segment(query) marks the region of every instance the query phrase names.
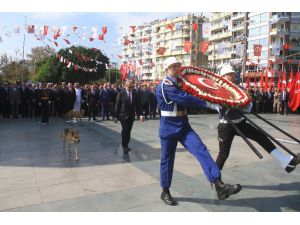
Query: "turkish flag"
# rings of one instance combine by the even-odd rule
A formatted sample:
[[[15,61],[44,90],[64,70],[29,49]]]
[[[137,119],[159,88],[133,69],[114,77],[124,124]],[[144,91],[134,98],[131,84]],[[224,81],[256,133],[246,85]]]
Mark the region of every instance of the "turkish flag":
[[[72,31],[75,32],[78,27],[76,26],[72,26]]]
[[[132,43],[134,42],[127,39],[125,39],[123,44],[127,46],[128,45],[131,43]]]
[[[127,77],[129,72],[129,68],[127,64],[122,64],[120,68],[120,71],[122,75],[122,80],[125,80]]]
[[[250,88],[250,78],[248,73],[246,80],[246,90],[249,90]]]
[[[164,55],[164,54],[166,50],[166,48],[162,47],[160,47],[156,50],[158,55]]]
[[[47,35],[48,33],[49,26],[44,26],[43,29],[43,35]]]
[[[288,105],[291,110],[292,108],[292,111],[296,111],[300,104],[300,74],[299,69],[298,71],[293,82],[290,92],[290,99],[291,99]]]
[[[289,43],[283,45],[283,50],[287,50],[293,47],[293,45],[291,44],[287,44]]]
[[[169,29],[173,31],[173,29],[175,25],[174,23],[170,23],[172,24],[168,24],[166,27],[166,29]]]
[[[70,41],[66,39],[62,39],[68,44],[70,44]]]
[[[102,30],[103,35],[105,35],[107,32],[107,28],[108,27],[104,26],[103,25]]]
[[[136,26],[129,26],[132,30],[132,31],[134,34],[137,29]]]
[[[281,84],[281,91],[283,91],[287,86],[286,72],[284,69],[283,78]]]
[[[260,76],[260,88],[263,88],[264,84],[263,86],[264,81],[263,83],[264,75],[264,71],[263,71]]]
[[[261,56],[262,46],[263,45],[253,45],[254,56]]]
[[[279,70],[278,72],[278,76],[277,89],[280,90],[281,90],[281,74]]]
[[[208,41],[205,41],[201,42],[201,52],[204,53],[206,52],[210,44],[210,42]]]
[[[192,46],[192,42],[190,41],[185,41],[184,44],[184,50],[185,52],[189,52],[190,51]]]
[[[35,25],[26,25],[26,29],[28,33],[35,33]]]
[[[274,73],[273,68],[271,72],[270,86],[271,88],[274,87]]]
[[[293,78],[293,71],[291,67],[288,83],[288,90],[290,90],[292,86]]]
[[[198,30],[198,24],[197,23],[193,23],[192,26],[193,30],[196,31]]]
[[[98,40],[99,39],[100,40],[104,40],[104,34],[99,34]]]
[[[268,73],[266,70],[265,75],[265,81],[264,86],[264,90],[266,93],[269,87],[268,77]]]

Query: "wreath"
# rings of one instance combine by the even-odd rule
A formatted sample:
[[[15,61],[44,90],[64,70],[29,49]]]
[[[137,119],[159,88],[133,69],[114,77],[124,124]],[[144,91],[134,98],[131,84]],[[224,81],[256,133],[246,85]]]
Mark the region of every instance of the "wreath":
[[[180,85],[182,90],[192,95],[207,101],[213,103],[229,107],[243,107],[247,105],[251,101],[245,92],[235,84],[220,76],[204,69],[190,66],[183,66],[180,68],[179,79]]]

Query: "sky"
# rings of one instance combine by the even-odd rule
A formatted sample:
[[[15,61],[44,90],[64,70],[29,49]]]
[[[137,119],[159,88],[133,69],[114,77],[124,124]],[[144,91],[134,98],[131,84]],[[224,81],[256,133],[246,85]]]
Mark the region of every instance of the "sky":
[[[24,56],[31,52],[31,48],[39,46],[47,46],[47,44],[57,50],[71,46],[66,43],[63,39],[67,39],[73,44],[100,49],[114,62],[118,59],[117,55],[121,53],[121,45],[119,40],[122,34],[130,30],[129,26],[134,25],[140,25],[144,22],[149,22],[158,19],[169,18],[187,14],[182,12],[173,12],[165,13],[153,12],[155,13],[147,12],[144,13],[140,12],[122,12],[118,13],[112,12],[108,13],[104,12],[95,13],[91,12],[82,12],[74,13],[70,12],[64,13],[56,13],[52,12],[44,13],[29,13],[17,12],[13,13],[7,12],[0,12],[0,35],[2,39],[2,43],[0,43],[0,54],[6,53],[15,58],[22,58],[24,33],[25,33]],[[51,27],[59,27],[68,26],[64,36],[59,37],[57,41],[58,47],[55,46],[53,38],[53,33],[49,32],[44,42],[40,41],[32,34],[27,33],[25,29],[25,16],[27,25],[37,25],[42,26],[47,25]],[[98,27],[98,34],[100,33],[103,26],[107,26],[108,31],[104,38],[105,42],[98,40],[90,41],[87,39],[83,40],[77,37],[86,31],[88,38],[91,34],[91,27]],[[18,34],[14,32],[14,28],[16,25],[20,25],[20,33]],[[72,30],[71,26],[75,26],[79,27],[76,35]],[[86,27],[85,31],[82,27]],[[70,36],[65,35],[70,34]],[[50,42],[47,38],[51,40]]]
[[[121,53],[121,47],[118,41],[122,33],[129,31],[131,25],[139,25],[145,22],[149,22],[157,19],[170,18],[190,13],[199,14],[204,11],[207,16],[209,12],[218,11],[260,11],[264,10],[271,11],[287,11],[300,10],[287,4],[296,0],[286,0],[284,6],[280,0],[272,0],[272,6],[264,5],[266,3],[259,0],[252,0],[250,4],[241,4],[246,0],[212,0],[208,1],[198,0],[183,0],[179,1],[171,0],[133,0],[123,1],[111,0],[107,1],[95,0],[52,0],[47,2],[39,0],[9,0],[1,4],[0,13],[0,35],[3,42],[0,41],[0,54],[6,53],[15,58],[22,58],[22,54],[24,33],[25,15],[27,18],[27,25],[45,25],[58,27],[67,26],[66,35],[68,32],[71,36],[57,39],[58,47],[51,42],[45,39],[45,43],[38,41],[34,35],[25,32],[24,56],[31,52],[31,48],[39,46],[46,46],[47,44],[57,50],[71,46],[62,40],[65,38],[73,44],[77,44],[102,50],[110,59],[111,63],[119,60],[117,55]],[[105,42],[97,40],[92,42],[87,39],[82,41],[70,30],[73,25],[80,27],[86,27],[86,32],[89,37],[91,33],[90,28],[96,25],[99,34],[102,26],[107,26],[108,31],[105,37]],[[21,34],[15,34],[12,30],[17,25],[21,25]],[[53,40],[53,34],[52,32],[46,36]],[[82,34],[84,31],[80,28],[77,33]],[[121,31],[120,27],[124,28]],[[11,32],[10,36],[7,35]]]

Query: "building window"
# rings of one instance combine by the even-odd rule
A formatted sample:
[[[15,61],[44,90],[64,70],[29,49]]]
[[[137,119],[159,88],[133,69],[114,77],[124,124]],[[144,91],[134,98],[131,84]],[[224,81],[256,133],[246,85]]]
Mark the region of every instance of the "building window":
[[[249,37],[258,36],[259,34],[259,28],[251,28],[253,29],[249,29]]]
[[[269,13],[264,13],[260,15],[260,22],[264,22],[269,20]]]
[[[260,21],[260,15],[258,15],[251,17],[250,20],[253,21],[253,24],[261,22]]]
[[[267,25],[268,26],[264,26],[260,27],[260,33],[258,34],[262,35],[270,33],[269,32],[269,26]]]
[[[264,38],[259,40],[259,44],[263,46],[261,47],[268,47],[268,38]]]

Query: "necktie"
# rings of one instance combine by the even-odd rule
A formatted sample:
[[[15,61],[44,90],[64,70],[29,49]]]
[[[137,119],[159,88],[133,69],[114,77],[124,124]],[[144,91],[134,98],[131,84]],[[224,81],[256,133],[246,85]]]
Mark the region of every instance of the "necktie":
[[[128,95],[130,103],[132,103],[131,94],[131,92],[128,92]]]

